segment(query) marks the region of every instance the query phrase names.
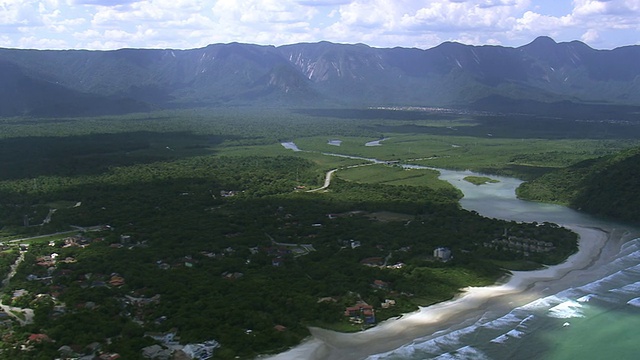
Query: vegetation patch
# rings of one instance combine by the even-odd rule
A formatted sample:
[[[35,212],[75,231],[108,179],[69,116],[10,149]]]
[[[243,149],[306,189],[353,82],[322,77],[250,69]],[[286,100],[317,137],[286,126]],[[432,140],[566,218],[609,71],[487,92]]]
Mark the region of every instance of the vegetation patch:
[[[465,179],[464,180],[475,185],[481,185],[489,183],[497,183],[500,181],[498,180],[487,177],[479,176],[467,176],[463,178]]]
[[[371,219],[383,222],[400,221],[405,221],[403,222],[414,220],[415,216],[407,214],[398,213],[383,211],[371,213],[366,216]]]
[[[552,172],[532,181],[523,183],[517,190],[517,195],[523,199],[564,204],[594,214],[637,223],[640,216],[640,195],[636,190],[640,184],[640,148],[633,148],[614,155],[606,156],[598,159],[584,161],[568,167]]]

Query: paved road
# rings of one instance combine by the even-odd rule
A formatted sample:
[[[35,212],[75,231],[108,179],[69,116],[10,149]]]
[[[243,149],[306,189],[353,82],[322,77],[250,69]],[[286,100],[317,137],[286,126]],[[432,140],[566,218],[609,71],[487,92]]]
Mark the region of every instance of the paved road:
[[[34,313],[33,309],[13,307],[3,304],[0,300],[0,308],[5,311],[8,315],[16,319],[20,324],[22,326],[29,324],[33,322]],[[24,259],[24,252],[22,252],[16,261],[11,267],[11,271],[4,280],[3,278],[2,285],[4,286],[8,283],[15,274],[17,269],[20,264]],[[21,313],[24,318],[20,317],[15,313]]]
[[[12,243],[25,241],[42,238],[58,235],[74,233],[78,233],[78,230],[69,230],[71,231],[66,231],[49,234],[31,237],[18,239],[10,240],[6,242]]]

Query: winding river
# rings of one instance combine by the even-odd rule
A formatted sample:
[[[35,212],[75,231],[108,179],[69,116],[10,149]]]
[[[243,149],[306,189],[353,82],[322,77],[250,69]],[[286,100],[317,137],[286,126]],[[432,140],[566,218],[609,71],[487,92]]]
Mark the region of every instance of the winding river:
[[[456,299],[424,308],[395,320],[389,320],[372,329],[354,334],[345,334],[313,328],[311,339],[287,352],[277,355],[273,359],[479,359],[637,359],[637,330],[640,326],[640,229],[592,217],[565,207],[519,200],[515,196],[515,190],[521,181],[511,178],[490,176],[500,182],[477,186],[463,180],[467,175],[480,175],[467,171],[440,170],[442,179],[448,181],[463,192],[462,207],[488,217],[527,222],[554,222],[570,228],[580,235],[579,251],[562,264],[538,271],[516,272],[502,284],[481,288],[468,288]]]

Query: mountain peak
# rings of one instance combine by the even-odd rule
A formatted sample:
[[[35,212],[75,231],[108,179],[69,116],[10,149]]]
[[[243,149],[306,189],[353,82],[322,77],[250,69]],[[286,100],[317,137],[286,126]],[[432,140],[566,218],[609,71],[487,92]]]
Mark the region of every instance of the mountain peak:
[[[557,44],[555,40],[548,36],[539,36],[530,43],[531,44],[543,44],[548,45],[553,44]]]
[[[545,36],[539,36],[530,43],[521,47],[522,48],[526,48],[543,50],[550,49],[556,46],[557,42],[553,39],[551,37]]]

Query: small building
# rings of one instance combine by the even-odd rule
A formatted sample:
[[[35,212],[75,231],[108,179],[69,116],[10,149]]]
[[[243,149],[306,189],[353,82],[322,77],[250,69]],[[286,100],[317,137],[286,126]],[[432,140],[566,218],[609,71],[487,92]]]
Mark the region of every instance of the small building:
[[[372,287],[383,290],[388,290],[390,286],[389,283],[381,280],[376,279],[372,284]]]
[[[452,258],[452,254],[450,249],[445,247],[440,247],[435,249],[433,254],[434,258],[435,258],[442,261],[448,261]]]
[[[28,342],[35,343],[48,342],[52,341],[51,340],[48,335],[44,334],[31,334],[28,338]]]
[[[375,324],[376,321],[375,316],[375,312],[372,306],[363,302],[360,302],[355,305],[356,306],[346,307],[344,315],[349,317],[353,320],[360,320],[358,322],[364,321],[367,324]]]
[[[112,286],[118,287],[123,285],[125,284],[125,280],[123,277],[116,275],[113,275],[109,281],[109,284]]]
[[[117,353],[102,353],[98,358],[98,359],[103,360],[114,360],[119,359],[122,357]]]
[[[384,309],[387,309],[391,307],[396,305],[396,301],[392,299],[385,299],[385,302],[381,303],[381,307]]]
[[[382,266],[384,263],[384,259],[381,257],[371,257],[363,259],[359,262],[363,265],[374,267],[378,266]]]

